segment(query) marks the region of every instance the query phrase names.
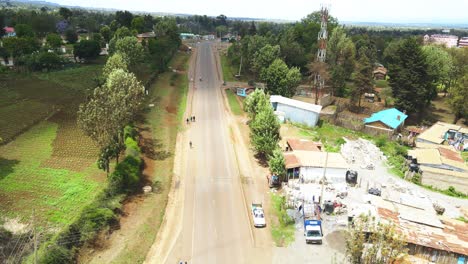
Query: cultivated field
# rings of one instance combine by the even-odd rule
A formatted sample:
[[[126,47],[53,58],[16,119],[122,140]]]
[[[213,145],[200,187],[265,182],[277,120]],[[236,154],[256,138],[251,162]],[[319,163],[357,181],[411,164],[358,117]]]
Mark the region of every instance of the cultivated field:
[[[85,98],[88,91],[94,87],[94,77],[100,73],[102,65],[94,64],[50,73],[18,74],[14,73],[0,76],[4,85],[0,86],[0,93],[3,95],[0,100],[0,136],[8,143],[0,147],[0,213],[5,221],[17,219],[26,224],[31,221],[32,210],[36,209],[36,218],[43,225],[59,226],[72,220],[77,215],[82,207],[87,204],[102,186],[106,175],[98,170],[95,163],[99,151],[94,143],[79,130],[76,124],[76,108]]]

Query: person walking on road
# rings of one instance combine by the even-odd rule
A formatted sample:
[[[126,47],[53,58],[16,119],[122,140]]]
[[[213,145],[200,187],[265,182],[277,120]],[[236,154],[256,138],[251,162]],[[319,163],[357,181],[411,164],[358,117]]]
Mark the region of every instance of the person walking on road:
[[[189,118],[186,119],[187,125],[189,122]]]
[[[192,142],[190,140],[189,145],[191,149],[192,147]]]

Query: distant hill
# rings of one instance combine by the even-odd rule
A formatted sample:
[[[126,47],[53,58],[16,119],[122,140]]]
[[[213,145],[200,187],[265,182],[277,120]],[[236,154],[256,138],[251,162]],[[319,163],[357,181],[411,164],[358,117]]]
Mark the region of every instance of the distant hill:
[[[443,29],[447,28],[458,29],[468,29],[468,23],[411,23],[397,23],[375,22],[365,22],[345,21],[341,21],[340,23],[351,26],[372,27],[395,28],[412,28],[435,29]]]
[[[451,28],[454,29],[468,29],[468,23],[464,22],[457,23],[459,22],[446,23],[442,22],[432,23],[399,23],[377,22],[365,22],[347,21],[343,21],[340,23],[351,26],[384,28],[402,28],[435,29]],[[56,8],[62,6],[72,8],[82,8],[92,10],[108,12],[114,12],[120,10],[113,8],[100,8],[80,6],[75,6],[63,5],[46,1],[32,0],[0,0],[0,6],[8,6],[9,4],[16,5],[26,5],[40,7],[44,6]],[[260,21],[280,23],[291,23],[297,21],[269,18],[271,19],[243,17],[229,17],[228,20],[255,21]],[[195,14],[172,13],[166,12],[132,11],[134,13],[143,13],[147,14],[149,13],[156,16],[172,16],[187,17]]]

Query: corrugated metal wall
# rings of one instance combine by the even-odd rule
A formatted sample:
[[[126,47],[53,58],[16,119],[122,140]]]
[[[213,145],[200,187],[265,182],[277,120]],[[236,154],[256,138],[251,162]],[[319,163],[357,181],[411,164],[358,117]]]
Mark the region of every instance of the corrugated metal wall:
[[[306,125],[312,127],[316,126],[317,123],[319,118],[319,113],[316,113],[309,111],[286,105],[279,103],[278,102],[276,109],[278,111],[284,112],[285,114],[286,119],[290,120],[292,122],[305,124]]]

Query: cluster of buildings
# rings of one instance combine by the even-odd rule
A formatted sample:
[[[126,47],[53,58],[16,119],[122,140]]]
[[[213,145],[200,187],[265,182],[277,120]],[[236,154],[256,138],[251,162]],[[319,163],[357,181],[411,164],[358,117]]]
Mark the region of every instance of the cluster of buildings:
[[[424,43],[428,44],[431,43],[442,45],[446,46],[447,48],[458,47],[468,47],[468,37],[463,37],[459,39],[459,37],[454,35],[436,34],[432,34],[434,35],[425,35],[424,38]]]

